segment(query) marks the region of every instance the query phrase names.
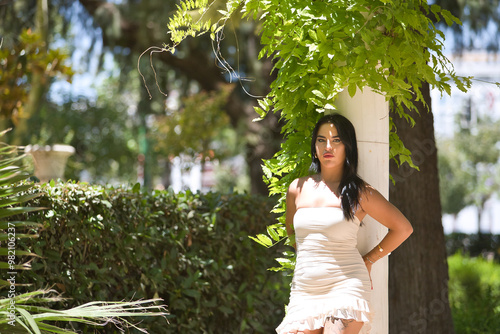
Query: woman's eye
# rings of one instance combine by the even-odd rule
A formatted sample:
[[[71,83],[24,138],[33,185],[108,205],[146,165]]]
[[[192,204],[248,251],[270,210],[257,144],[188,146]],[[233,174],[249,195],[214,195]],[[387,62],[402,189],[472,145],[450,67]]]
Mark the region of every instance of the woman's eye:
[[[335,143],[339,143],[342,141],[338,138],[334,139],[333,138],[333,142]]]

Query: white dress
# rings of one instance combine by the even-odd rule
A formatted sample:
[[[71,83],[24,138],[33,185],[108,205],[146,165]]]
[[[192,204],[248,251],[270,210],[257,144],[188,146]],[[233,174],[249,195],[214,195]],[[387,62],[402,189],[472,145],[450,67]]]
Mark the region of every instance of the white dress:
[[[276,330],[278,334],[285,334],[292,330],[316,329],[324,327],[326,319],[330,317],[354,320],[364,322],[369,332],[369,324],[371,317],[369,302],[371,291],[371,285],[369,275],[361,255],[356,247],[357,243],[357,234],[360,224],[358,219],[346,220],[341,208],[333,207],[317,207],[313,208],[299,208],[296,212],[293,219],[297,249],[296,265],[292,282],[290,298],[285,318]]]

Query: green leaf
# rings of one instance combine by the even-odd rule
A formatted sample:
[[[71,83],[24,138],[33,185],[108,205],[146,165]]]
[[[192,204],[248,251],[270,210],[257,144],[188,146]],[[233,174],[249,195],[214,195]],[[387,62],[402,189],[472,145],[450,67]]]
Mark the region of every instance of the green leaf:
[[[272,240],[267,236],[262,234],[258,234],[260,235],[257,235],[257,238],[250,236],[249,237],[249,238],[262,245],[266,247],[271,247],[272,245]]]
[[[32,330],[33,333],[37,334],[41,334],[41,332],[36,323],[36,322],[31,314],[22,308],[18,307],[16,309],[21,315],[23,319],[24,319]]]
[[[354,95],[355,95],[357,91],[357,87],[356,84],[352,83],[348,85],[348,92],[350,96],[350,97],[354,97]]]
[[[199,299],[201,297],[201,293],[197,290],[191,289],[186,289],[182,291],[183,293],[184,294],[190,297],[192,297],[196,299]]]
[[[270,226],[268,226],[267,229],[268,234],[269,234],[274,241],[278,241],[280,240],[280,236],[279,235],[275,230],[276,229]]]
[[[325,98],[324,94],[321,91],[317,90],[313,90],[312,93],[316,96],[322,99],[326,99]]]
[[[17,256],[21,255],[26,256],[39,256],[36,254],[32,253],[28,251],[19,250],[15,250],[16,257]],[[5,248],[0,248],[0,255],[5,256],[9,254],[9,249]]]
[[[260,116],[260,119],[263,119],[266,115],[267,114],[266,111],[259,107],[255,106],[253,107],[255,112]]]
[[[136,193],[140,193],[141,186],[139,182],[138,182],[135,184],[134,185],[132,189],[132,192]]]

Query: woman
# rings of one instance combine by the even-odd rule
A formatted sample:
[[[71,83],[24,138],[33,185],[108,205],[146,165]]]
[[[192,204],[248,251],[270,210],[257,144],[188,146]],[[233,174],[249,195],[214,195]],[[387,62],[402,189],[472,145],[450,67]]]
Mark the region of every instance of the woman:
[[[297,254],[296,263],[287,313],[283,321],[276,330],[279,334],[297,333],[302,334],[357,334],[366,322],[368,329],[372,312],[369,306],[370,293],[372,289],[370,275],[372,265],[398,247],[413,231],[412,226],[406,218],[376,190],[364,182],[357,174],[358,158],[356,137],[354,128],[348,119],[338,114],[323,116],[317,123],[312,134],[311,151],[313,159],[310,170],[317,174],[294,180],[287,191],[286,227],[289,237],[295,238]],[[362,257],[356,247],[357,232],[361,221],[367,214],[387,227],[389,231],[382,241]]]

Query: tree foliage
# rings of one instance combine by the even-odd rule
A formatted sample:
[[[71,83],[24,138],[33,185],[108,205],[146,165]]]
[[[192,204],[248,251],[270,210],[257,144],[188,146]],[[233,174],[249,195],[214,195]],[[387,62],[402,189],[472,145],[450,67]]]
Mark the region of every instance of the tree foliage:
[[[46,52],[43,47],[45,43],[41,38],[40,34],[33,32],[29,29],[24,29],[20,34],[12,45],[2,45],[3,39],[0,39],[0,116],[5,120],[10,120],[13,124],[17,124],[20,118],[24,118],[24,105],[27,101],[30,88],[30,79],[32,75],[36,73],[41,74],[43,83],[49,83],[52,77],[61,76],[69,80],[73,74],[72,68],[64,64],[68,56],[62,49],[52,49]]]
[[[452,26],[454,46],[454,51],[460,53],[466,49],[475,49],[479,48],[495,52],[499,51],[500,23],[500,2],[497,0],[437,0],[435,3],[450,11],[455,16],[464,22],[464,26],[458,25]],[[463,29],[467,26],[468,30]]]
[[[500,171],[498,164],[500,153],[498,135],[500,128],[500,121],[495,121],[487,117],[479,117],[475,123],[470,122],[460,125],[452,138],[442,140],[440,154],[440,172],[443,209],[444,213],[456,214],[467,206],[471,205],[476,207],[478,211],[478,234],[480,230],[480,225],[481,214],[487,201],[500,191]]]
[[[195,157],[202,155],[202,160],[206,158],[222,158],[224,155],[224,148],[213,144],[215,140],[225,127],[229,127],[229,120],[226,114],[222,111],[229,95],[234,87],[234,85],[227,85],[223,90],[208,92],[204,91],[185,97],[181,99],[183,107],[179,110],[171,111],[166,115],[157,117],[155,136],[157,136],[155,141],[157,149],[168,154],[176,156],[183,154]]]
[[[259,80],[242,82],[244,89],[255,95],[264,95],[269,89],[271,61],[258,61],[257,56],[260,49],[255,33],[254,22],[232,20],[232,31],[224,37],[224,42],[217,46],[224,54],[224,61],[238,69],[232,76],[224,74],[219,67],[221,63],[212,54],[211,40],[208,35],[204,38],[191,39],[178,48],[176,54],[152,53],[150,60],[143,56],[138,63],[137,58],[149,47],[159,45],[165,40],[166,30],[162,25],[164,18],[172,14],[177,1],[148,0],[139,1],[133,0],[114,1],[110,0],[50,0],[46,11],[49,23],[47,41],[53,45],[62,45],[72,51],[72,59],[75,69],[91,73],[97,71],[96,81],[107,74],[106,68],[111,58],[115,61],[115,73],[119,73],[119,79],[123,87],[137,79],[134,92],[140,96],[136,103],[140,119],[140,147],[153,147],[153,143],[143,144],[155,136],[150,125],[165,120],[165,95],[152,90],[149,97],[139,78],[132,78],[139,68],[144,76],[148,87],[158,86],[161,91],[169,95],[185,96],[194,90],[223,93],[226,83],[231,83],[235,77],[251,76]],[[274,115],[259,123],[249,122],[255,117],[253,107],[255,100],[237,90],[233,90],[220,111],[230,119],[230,126],[241,134],[236,137],[245,147],[238,152],[244,152],[246,163],[245,169],[251,177],[251,192],[267,194],[267,188],[262,180],[261,160],[272,156],[278,149],[281,138],[278,117]],[[5,45],[13,41],[24,26],[34,28],[37,0],[9,2],[0,8],[0,20],[4,23],[0,28],[0,34],[4,39]],[[156,163],[153,150],[143,153],[148,166],[144,170],[165,174],[163,160]],[[43,109],[47,99],[54,95],[43,96],[38,107]],[[70,105],[73,101],[72,95],[63,99]],[[81,87],[77,82],[70,90],[77,90]],[[122,94],[121,86],[111,94]],[[18,142],[26,145],[26,135]],[[207,128],[198,127],[201,133]],[[106,160],[107,156],[101,156],[100,160]],[[123,115],[121,121],[126,119],[128,115]],[[54,128],[52,136],[59,130]],[[85,143],[85,147],[90,147],[91,143]],[[243,39],[246,43],[238,44]]]
[[[440,196],[442,208],[442,212],[448,214],[457,215],[461,210],[467,206],[468,187],[467,186],[470,181],[470,175],[461,168],[461,160],[452,140],[440,143],[440,148],[438,151],[438,157],[440,185]]]
[[[284,213],[284,196],[287,186],[294,178],[306,174],[310,159],[309,155],[310,133],[316,120],[322,113],[336,110],[335,101],[342,90],[347,89],[351,96],[367,86],[390,100],[399,117],[415,122],[403,109],[416,110],[415,102],[425,102],[420,92],[423,81],[427,82],[442,93],[450,94],[450,84],[454,83],[464,92],[470,85],[470,78],[457,77],[452,65],[442,53],[444,36],[429,17],[439,21],[443,20],[449,25],[460,22],[448,11],[421,1],[269,1],[251,0],[244,2],[228,0],[224,9],[219,9],[217,21],[205,16],[215,6],[220,7],[220,1],[211,2],[187,0],[181,3],[175,16],[170,21],[168,25],[175,45],[165,48],[173,53],[178,44],[187,37],[210,33],[213,40],[217,41],[224,32],[225,23],[235,12],[242,12],[244,17],[259,20],[262,49],[260,57],[269,56],[275,58],[274,68],[278,73],[267,96],[259,100],[259,106],[255,109],[262,120],[269,112],[280,111],[285,123],[283,131],[286,140],[281,146],[281,151],[264,163],[264,172],[271,189],[269,193],[282,195],[275,212]],[[413,166],[409,153],[400,141],[393,123],[391,121],[391,156],[398,164],[406,162]],[[278,241],[286,236],[282,221],[268,230],[272,240]],[[192,14],[194,10],[198,11],[196,18]],[[272,243],[270,238],[264,244]]]

